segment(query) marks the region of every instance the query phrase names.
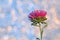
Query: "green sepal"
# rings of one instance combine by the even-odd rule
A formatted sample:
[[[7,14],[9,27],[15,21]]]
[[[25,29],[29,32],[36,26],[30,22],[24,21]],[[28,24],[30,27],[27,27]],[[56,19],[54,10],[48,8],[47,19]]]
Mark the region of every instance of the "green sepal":
[[[39,18],[31,19],[31,22],[36,23],[34,22],[38,23],[42,22],[48,19],[45,17],[41,17]]]
[[[48,18],[44,17],[39,18],[42,20],[40,21],[43,21],[48,20],[46,19]]]
[[[30,25],[37,26],[37,23],[33,23]]]
[[[38,21],[36,19],[32,19],[32,20],[30,21],[34,23]]]
[[[45,24],[47,23],[43,21],[43,22],[40,23]]]

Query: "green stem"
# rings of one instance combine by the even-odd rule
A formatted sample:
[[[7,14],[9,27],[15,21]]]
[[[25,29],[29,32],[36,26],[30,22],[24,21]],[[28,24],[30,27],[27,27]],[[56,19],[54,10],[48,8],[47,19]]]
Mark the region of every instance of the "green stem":
[[[39,23],[40,35],[40,40],[42,40],[42,37],[43,31],[41,27],[41,24]]]

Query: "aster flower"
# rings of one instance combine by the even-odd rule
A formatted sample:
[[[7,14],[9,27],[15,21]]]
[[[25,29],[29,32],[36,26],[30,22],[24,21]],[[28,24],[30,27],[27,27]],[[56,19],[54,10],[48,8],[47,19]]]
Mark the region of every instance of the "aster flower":
[[[43,30],[47,25],[47,22],[44,22],[47,20],[46,16],[47,12],[43,10],[34,10],[36,11],[32,11],[28,16],[30,20],[32,23],[32,25],[37,26],[40,28],[40,40],[42,40]],[[41,24],[46,25],[43,27],[41,27]],[[39,39],[38,37],[37,39]]]

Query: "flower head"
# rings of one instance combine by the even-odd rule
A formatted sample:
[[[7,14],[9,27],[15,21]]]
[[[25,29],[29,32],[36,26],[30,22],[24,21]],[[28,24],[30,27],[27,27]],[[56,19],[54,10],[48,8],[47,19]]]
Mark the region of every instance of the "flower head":
[[[28,15],[28,16],[30,20],[32,23],[31,25],[36,26],[38,26],[40,29],[40,38],[41,39],[37,38],[38,40],[42,40],[43,30],[46,26],[47,28],[47,22],[44,20],[47,20],[46,16],[47,12],[43,10],[36,10],[32,12]],[[45,25],[42,27],[41,28],[42,25],[41,24]]]
[[[28,17],[31,19],[34,19],[44,17],[46,16],[47,12],[43,10],[36,10],[32,12],[31,12]]]

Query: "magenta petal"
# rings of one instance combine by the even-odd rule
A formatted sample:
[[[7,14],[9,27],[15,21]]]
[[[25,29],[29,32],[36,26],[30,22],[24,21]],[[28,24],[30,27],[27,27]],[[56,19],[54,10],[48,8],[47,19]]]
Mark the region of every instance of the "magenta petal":
[[[36,10],[34,11],[29,14],[29,18],[32,19],[40,17],[45,17],[47,13],[46,11],[42,10]]]
[[[42,10],[40,12],[41,16],[46,16],[47,12]]]

